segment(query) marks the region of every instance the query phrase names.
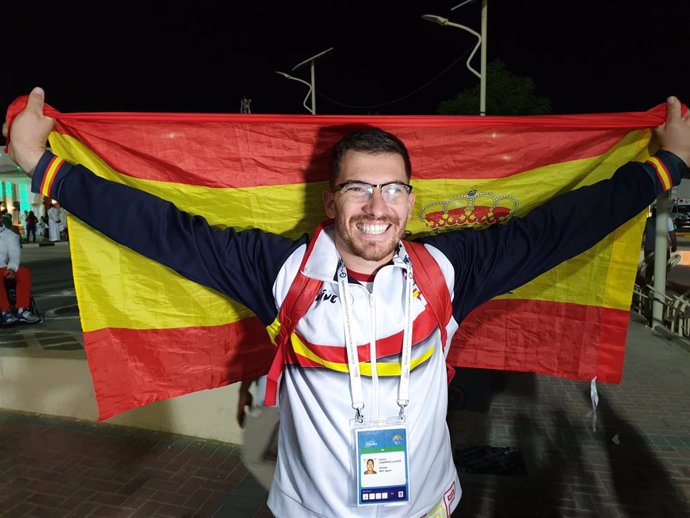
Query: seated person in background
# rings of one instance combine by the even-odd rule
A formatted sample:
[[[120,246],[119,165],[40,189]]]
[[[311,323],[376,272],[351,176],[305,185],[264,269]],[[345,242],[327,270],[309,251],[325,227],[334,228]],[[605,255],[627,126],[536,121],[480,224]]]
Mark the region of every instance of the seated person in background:
[[[30,307],[31,277],[30,271],[25,267],[20,265],[20,239],[18,235],[3,224],[0,224],[0,280],[0,324],[9,324],[19,321],[35,323],[40,319],[28,309]],[[16,282],[16,314],[11,311],[6,286],[7,280]]]

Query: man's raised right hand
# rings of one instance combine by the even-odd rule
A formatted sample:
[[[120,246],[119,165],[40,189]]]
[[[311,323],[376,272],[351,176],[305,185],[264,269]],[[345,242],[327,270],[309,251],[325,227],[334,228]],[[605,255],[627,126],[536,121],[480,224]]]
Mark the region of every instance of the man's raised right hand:
[[[8,153],[11,159],[18,165],[31,177],[35,168],[46,149],[46,144],[55,122],[53,118],[48,117],[43,114],[43,109],[45,94],[41,87],[35,87],[29,95],[25,109],[17,115],[10,128],[7,122],[3,123],[2,131],[5,138],[9,138]]]

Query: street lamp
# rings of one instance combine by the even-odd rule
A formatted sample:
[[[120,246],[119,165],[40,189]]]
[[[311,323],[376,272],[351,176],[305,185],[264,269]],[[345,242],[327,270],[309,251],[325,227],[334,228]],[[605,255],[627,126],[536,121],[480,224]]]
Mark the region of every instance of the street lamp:
[[[331,47],[310,57],[294,66],[291,71],[293,72],[304,65],[309,64],[310,68],[311,84],[305,81],[280,71],[275,72],[288,79],[300,82],[306,85],[310,88],[303,102],[304,107],[313,115],[316,114],[316,98],[315,75],[315,63],[316,59],[331,51],[335,47]],[[311,96],[311,108],[306,103],[307,99]]]
[[[276,73],[286,78],[287,79],[296,81],[304,84],[309,87],[309,89],[303,101],[303,105],[307,111],[309,111],[312,115],[315,114],[315,102],[312,98],[312,108],[307,104],[307,100],[310,96],[310,94],[314,91],[314,87],[311,84],[304,80],[290,75],[284,72],[280,71],[276,71]]]
[[[487,23],[487,0],[482,0],[481,29],[481,34],[470,28],[464,25],[452,22],[445,18],[440,16],[428,14],[423,15],[422,19],[444,26],[450,26],[464,30],[477,37],[478,41],[467,60],[466,67],[480,79],[480,115],[484,116],[486,113],[486,65]],[[478,72],[469,64],[479,47],[481,47],[480,62],[480,72]],[[467,0],[464,2],[454,7],[454,9],[474,0]]]

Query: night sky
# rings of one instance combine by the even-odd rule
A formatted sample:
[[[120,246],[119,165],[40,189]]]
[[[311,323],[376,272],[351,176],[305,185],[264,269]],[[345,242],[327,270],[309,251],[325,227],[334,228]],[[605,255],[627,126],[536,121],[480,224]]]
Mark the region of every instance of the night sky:
[[[69,2],[4,0],[1,16],[4,53],[0,105],[3,112],[12,100],[37,85],[45,87],[49,104],[63,112],[116,111],[239,113],[241,97],[251,97],[253,113],[307,113],[301,104],[308,88],[274,73],[278,69],[309,81],[308,67],[291,73],[293,65],[329,47],[335,48],[316,64],[317,112],[323,114],[434,114],[438,103],[479,82],[463,64],[476,39],[464,31],[423,21],[421,14],[437,14],[480,31],[480,0],[450,11],[463,0],[274,2],[261,1],[95,2],[70,8]],[[620,1],[545,1],[488,0],[487,60],[501,59],[514,74],[533,78],[538,94],[550,99],[555,114],[648,110],[673,93],[689,103],[690,0]],[[479,52],[472,63],[479,70]]]

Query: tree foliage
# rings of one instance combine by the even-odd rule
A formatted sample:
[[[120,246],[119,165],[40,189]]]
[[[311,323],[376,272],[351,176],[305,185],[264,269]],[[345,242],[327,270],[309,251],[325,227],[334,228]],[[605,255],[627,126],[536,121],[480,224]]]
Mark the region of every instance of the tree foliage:
[[[551,104],[549,98],[537,96],[535,92],[534,81],[529,77],[521,77],[510,72],[502,61],[496,60],[487,64],[486,77],[486,115],[530,115],[549,114],[551,110]],[[443,115],[479,115],[480,97],[480,84],[473,87],[462,91],[454,98],[442,102],[438,105],[437,113]]]

